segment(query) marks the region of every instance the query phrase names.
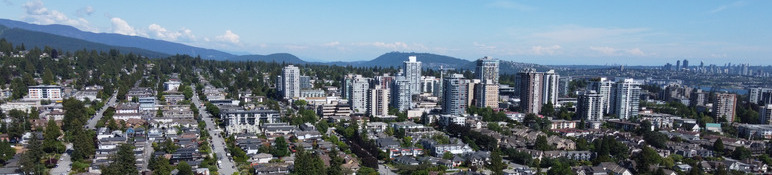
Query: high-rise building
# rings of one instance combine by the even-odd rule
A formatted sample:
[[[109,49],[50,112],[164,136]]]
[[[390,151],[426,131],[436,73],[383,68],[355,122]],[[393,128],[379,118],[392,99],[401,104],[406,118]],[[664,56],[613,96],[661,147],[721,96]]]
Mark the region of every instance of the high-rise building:
[[[390,74],[386,73],[381,76],[378,76],[374,77],[374,86],[379,86],[383,89],[389,89],[392,85],[392,84],[394,77],[389,75]]]
[[[677,69],[675,70],[680,70],[681,68],[681,61],[679,60],[677,60],[677,63],[675,68]]]
[[[296,97],[300,97],[300,72],[299,68],[292,65],[288,65],[282,69],[282,92],[284,99],[291,99]]]
[[[760,123],[765,124],[772,124],[772,104],[766,104],[768,105],[761,106],[759,110],[760,116]]]
[[[442,109],[442,114],[460,115],[465,113],[467,107],[468,89],[468,80],[464,79],[462,74],[453,74],[443,80],[444,84]]]
[[[520,81],[519,85],[520,93],[520,107],[527,113],[532,113],[537,114],[539,113],[543,103],[542,104],[543,78],[543,73],[536,72],[536,69],[525,69],[518,74]]]
[[[344,78],[341,84],[341,89],[340,87],[341,93],[341,98],[345,99],[349,99],[350,97],[351,91],[350,93],[351,88],[350,87],[355,75],[351,74],[347,74]]]
[[[768,104],[772,104],[772,88],[752,88],[748,89],[749,93],[749,97],[748,101],[751,103],[756,104],[764,104],[764,105]]]
[[[689,61],[685,59],[683,61],[683,65],[682,69],[689,69]]]
[[[559,97],[568,97],[571,92],[570,91],[569,86],[572,79],[571,77],[561,77],[559,78],[558,89],[558,93]]]
[[[499,84],[499,60],[491,58],[486,56],[486,57],[481,58],[476,61],[476,65],[475,78],[479,79],[482,82],[486,82],[486,80],[491,80],[493,85],[494,84]]]
[[[421,92],[424,93],[433,93],[435,88],[434,87],[437,81],[438,81],[436,77],[430,76],[422,76],[421,83]]]
[[[348,92],[350,92],[348,101],[354,113],[365,113],[367,109],[367,94],[369,87],[369,79],[361,76],[362,75],[355,75],[351,80],[351,86],[349,86]]]
[[[467,80],[467,87],[468,87],[466,92],[468,92],[467,95],[467,106],[475,106],[474,100],[475,98],[475,92],[477,92],[475,88],[478,87],[475,85],[480,84],[480,80],[478,79],[470,79],[472,80]]]
[[[548,71],[543,73],[543,83],[542,98],[542,103],[545,104],[551,103],[553,105],[557,105],[558,93],[558,80],[560,76],[556,74],[554,70],[550,70]]]
[[[312,89],[313,87],[313,85],[311,83],[311,77],[309,76],[300,76],[299,83],[300,81],[300,88],[303,89]]]
[[[734,121],[735,116],[735,112],[737,101],[736,94],[724,93],[716,93],[713,104],[712,113],[716,121],[719,121],[720,118],[723,118],[730,123]]]
[[[474,90],[475,88],[474,95],[474,102],[476,107],[480,108],[484,108],[489,107],[496,110],[499,106],[499,85],[492,82],[492,80],[488,80],[485,82],[481,82],[476,84]]]
[[[604,77],[597,79],[590,82],[590,90],[594,90],[595,91],[602,96],[603,99],[601,100],[603,103],[602,105],[604,113],[609,114],[611,113],[611,103],[612,87],[614,83],[615,82],[611,81]]]
[[[590,121],[596,121],[603,120],[603,96],[595,91],[587,91],[579,95],[578,99],[577,110],[577,114],[583,119]]]
[[[391,94],[391,99],[392,97],[391,104],[392,106],[400,111],[405,111],[410,109],[412,101],[412,95],[410,91],[410,81],[403,76],[396,76],[392,84],[393,86],[391,89],[392,93]]]
[[[641,89],[639,86],[640,84],[633,79],[628,78],[621,80],[615,84],[614,84],[612,96],[612,100],[614,100],[612,108],[614,114],[621,119],[630,119],[630,118],[638,115],[639,109],[639,105],[640,93]]]
[[[388,115],[389,89],[383,89],[379,86],[375,86],[375,88],[369,89],[368,93],[367,108],[367,114],[371,116],[379,117],[380,116],[384,116]]]
[[[706,98],[708,95],[700,89],[693,90],[690,96],[690,106],[694,107],[699,106],[705,106],[705,102],[707,101],[707,98]]]
[[[409,81],[410,91],[411,94],[417,94],[421,93],[421,70],[422,72],[421,62],[417,61],[417,60],[416,56],[410,56],[408,60],[404,62],[403,67],[403,74],[408,81]]]

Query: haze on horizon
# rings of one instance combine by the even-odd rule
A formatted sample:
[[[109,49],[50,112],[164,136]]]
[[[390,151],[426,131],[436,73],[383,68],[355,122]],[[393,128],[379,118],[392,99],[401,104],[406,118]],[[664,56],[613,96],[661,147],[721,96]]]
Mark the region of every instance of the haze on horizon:
[[[291,53],[309,61],[352,61],[369,60],[390,51],[434,53],[472,60],[486,55],[504,60],[553,65],[660,65],[686,59],[698,64],[701,60],[707,64],[746,63],[753,65],[768,65],[772,51],[772,25],[769,21],[771,1],[752,0],[730,1],[590,1],[509,1],[503,0],[481,1],[394,1],[379,3],[352,1],[312,1],[299,3],[279,1],[202,2],[170,1],[139,3],[131,1],[50,1],[3,0],[0,4],[0,17],[37,24],[58,24],[69,25],[85,31],[131,35],[181,43],[199,47],[216,49],[237,54]]]

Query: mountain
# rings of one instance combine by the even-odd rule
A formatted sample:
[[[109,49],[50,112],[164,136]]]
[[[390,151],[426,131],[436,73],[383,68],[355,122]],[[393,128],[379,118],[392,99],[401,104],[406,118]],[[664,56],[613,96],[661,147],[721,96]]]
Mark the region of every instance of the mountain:
[[[16,28],[10,28],[0,25],[0,38],[3,38],[7,41],[17,45],[24,44],[26,48],[30,48],[37,47],[42,49],[46,46],[64,51],[72,51],[85,49],[89,50],[108,51],[112,49],[116,49],[123,53],[132,53],[152,58],[165,57],[169,56],[169,54],[160,53],[143,49],[130,47],[124,47],[112,46],[78,39],[40,32],[32,31]]]
[[[68,37],[106,45],[118,46],[122,47],[143,49],[169,55],[181,54],[185,54],[194,56],[199,55],[203,58],[209,59],[222,60],[233,57],[234,55],[221,51],[190,46],[182,44],[171,42],[134,36],[130,36],[110,33],[95,33],[82,31],[71,26],[53,24],[55,25],[40,25],[5,19],[0,19],[0,25],[3,25],[9,28],[18,28],[33,31],[46,33]]]
[[[229,61],[249,61],[256,62],[260,61],[267,62],[271,62],[296,64],[304,64],[309,63],[303,60],[302,60],[296,56],[288,53],[274,53],[276,54],[262,55],[246,55],[238,56],[227,59]]]
[[[447,68],[463,68],[464,65],[471,63],[471,61],[466,60],[448,56],[433,54],[429,53],[399,52],[390,52],[382,55],[372,60],[368,61],[346,62],[336,62],[326,63],[329,64],[344,66],[367,67],[381,66],[379,67],[401,67],[404,61],[407,61],[409,56],[416,56],[418,61],[422,62],[422,67],[432,69],[439,69],[441,66]]]

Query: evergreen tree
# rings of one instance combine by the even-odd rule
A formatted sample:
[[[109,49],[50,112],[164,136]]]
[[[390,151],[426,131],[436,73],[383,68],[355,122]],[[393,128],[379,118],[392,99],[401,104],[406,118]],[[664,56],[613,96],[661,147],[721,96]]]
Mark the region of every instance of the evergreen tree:
[[[330,166],[327,170],[327,174],[330,175],[342,175],[343,173],[341,166],[344,162],[344,159],[338,156],[338,152],[334,150],[330,152]]]
[[[489,166],[488,167],[494,174],[499,175],[503,174],[503,170],[505,169],[507,165],[506,164],[502,162],[501,152],[497,147],[491,154],[491,162]]]
[[[278,157],[282,157],[287,156],[289,155],[288,144],[283,136],[279,136],[281,137],[276,138],[275,142],[275,146],[271,147],[274,149],[271,152],[272,155]]]
[[[536,150],[547,151],[551,150],[552,148],[551,144],[550,146],[547,140],[547,137],[542,135],[543,136],[538,136],[534,146]]]
[[[73,147],[73,154],[72,158],[77,161],[78,161],[90,158],[95,152],[94,136],[89,133],[82,127],[77,127],[72,130],[73,140],[72,139]]]
[[[193,175],[193,172],[191,167],[186,161],[182,161],[178,163],[177,167],[178,173],[177,175]]]
[[[61,132],[59,127],[54,120],[50,119],[47,125],[44,133],[43,150],[47,153],[62,153],[64,152],[66,148],[62,142],[57,139],[61,136]]]
[[[41,159],[43,156],[43,151],[41,148],[39,139],[35,133],[31,138],[28,143],[27,151],[22,155],[21,166],[21,170],[26,174],[31,174],[40,175],[44,174],[45,166],[41,163]]]
[[[54,84],[54,76],[50,69],[46,69],[46,70],[42,78],[43,79],[43,83],[47,85],[51,85]]]
[[[108,175],[118,175],[137,174],[139,173],[135,165],[136,163],[136,159],[134,155],[133,148],[132,144],[122,144],[118,149],[118,153],[111,158],[113,162],[102,170],[102,173]]]
[[[6,141],[0,141],[0,164],[4,164],[9,160],[13,158],[16,153],[16,149],[12,148],[10,143]]]
[[[723,155],[725,149],[724,146],[723,142],[721,138],[719,138],[714,142],[713,147],[713,151],[719,156]]]

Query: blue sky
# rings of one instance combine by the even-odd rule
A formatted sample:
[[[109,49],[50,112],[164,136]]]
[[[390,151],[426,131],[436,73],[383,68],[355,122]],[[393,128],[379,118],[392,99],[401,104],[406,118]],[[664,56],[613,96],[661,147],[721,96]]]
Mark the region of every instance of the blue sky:
[[[544,64],[597,64],[660,65],[680,59],[688,59],[696,64],[703,60],[706,64],[743,63],[769,65],[772,53],[772,11],[772,1],[550,1],[392,1],[384,2],[362,1],[154,1],[40,1],[4,0],[0,5],[0,17],[39,24],[67,24],[87,31],[141,36],[241,54],[265,54],[287,52],[308,60],[325,61],[342,61],[369,60],[389,51],[426,52],[447,55],[471,60],[485,56],[490,56],[504,60]]]

